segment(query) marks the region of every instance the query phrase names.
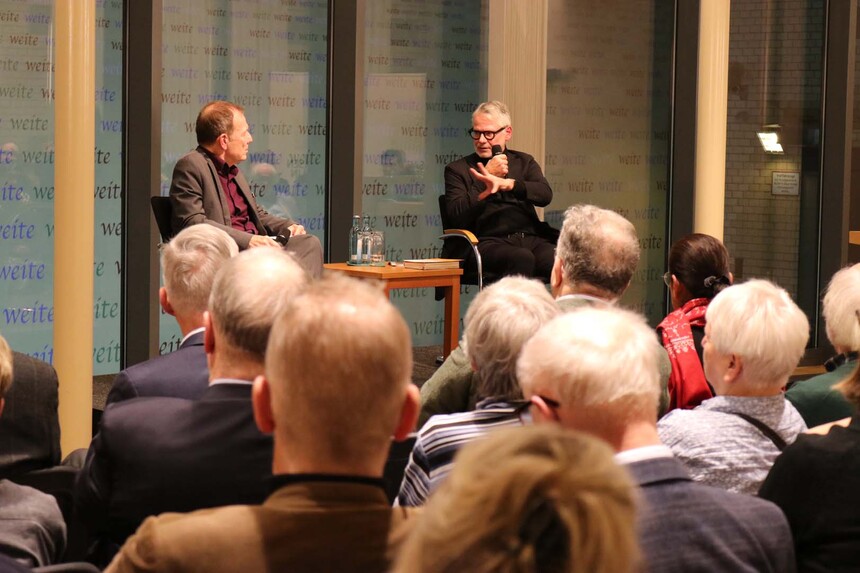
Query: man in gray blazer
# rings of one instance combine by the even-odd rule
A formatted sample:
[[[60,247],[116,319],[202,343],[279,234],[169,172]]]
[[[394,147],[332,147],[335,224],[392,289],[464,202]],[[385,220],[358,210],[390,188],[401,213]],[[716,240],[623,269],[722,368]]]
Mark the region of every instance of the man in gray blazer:
[[[795,566],[791,534],[785,516],[774,504],[751,496],[729,492],[692,481],[684,467],[660,441],[655,424],[660,389],[658,355],[664,351],[642,316],[611,306],[595,306],[562,315],[546,325],[525,345],[517,365],[518,378],[536,423],[552,422],[597,436],[615,448],[617,461],[627,467],[641,491],[642,505],[639,516],[640,539],[645,559],[644,570],[666,572],[709,571],[795,571]]]
[[[120,401],[139,397],[154,396],[199,399],[208,387],[209,375],[204,347],[204,317],[216,274],[238,251],[236,244],[226,232],[209,225],[194,225],[181,231],[161,248],[161,262],[164,284],[159,291],[159,300],[162,310],[176,319],[183,337],[178,348],[168,353],[126,368],[116,376],[106,401],[106,406]]]
[[[303,226],[289,219],[284,219],[270,214],[257,204],[246,179],[236,164],[246,160],[252,138],[242,106],[224,101],[213,101],[203,106],[196,120],[197,147],[179,159],[174,169],[170,192],[173,218],[172,225],[174,233],[190,225],[202,223],[213,225],[227,232],[236,242],[240,250],[258,247],[280,247],[274,237],[281,235],[290,237],[286,248],[313,277],[320,277],[322,270],[322,249],[318,238],[307,234]]]

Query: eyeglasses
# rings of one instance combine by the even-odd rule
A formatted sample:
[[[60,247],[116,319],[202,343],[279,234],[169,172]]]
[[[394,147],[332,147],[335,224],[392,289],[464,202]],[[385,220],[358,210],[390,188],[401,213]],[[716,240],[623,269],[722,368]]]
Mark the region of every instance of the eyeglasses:
[[[666,271],[662,276],[664,284],[669,288],[673,287],[672,286],[672,274],[670,271]]]
[[[522,417],[534,403],[530,400],[523,400],[521,401],[512,401],[511,404],[515,406],[513,414],[514,413]],[[539,398],[552,410],[557,410],[562,406],[558,401],[542,395],[534,395]]]
[[[484,136],[487,141],[492,141],[495,135],[505,130],[509,126],[505,126],[494,131],[478,131],[472,128],[467,130],[468,135],[474,140],[479,140],[482,135]]]

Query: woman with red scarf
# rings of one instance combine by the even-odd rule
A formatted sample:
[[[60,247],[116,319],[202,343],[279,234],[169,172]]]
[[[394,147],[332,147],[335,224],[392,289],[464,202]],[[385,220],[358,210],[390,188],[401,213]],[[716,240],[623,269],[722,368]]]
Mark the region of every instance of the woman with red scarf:
[[[705,378],[702,366],[702,340],[704,336],[705,314],[708,304],[720,291],[732,283],[733,278],[729,270],[729,257],[726,248],[718,239],[705,234],[695,233],[683,237],[673,244],[669,252],[668,271],[663,278],[670,291],[673,310],[656,328],[670,359],[672,370],[668,385],[670,410],[677,408],[692,409],[705,400],[714,396],[713,390]]]

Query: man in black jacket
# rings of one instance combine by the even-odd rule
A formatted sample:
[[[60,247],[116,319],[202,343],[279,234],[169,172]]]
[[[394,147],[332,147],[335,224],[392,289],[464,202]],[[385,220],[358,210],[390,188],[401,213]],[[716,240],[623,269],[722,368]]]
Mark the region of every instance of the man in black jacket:
[[[534,207],[545,207],[552,200],[552,190],[534,158],[528,154],[508,149],[506,144],[512,137],[511,119],[506,105],[496,100],[480,104],[473,113],[470,133],[476,152],[447,165],[445,169],[445,192],[448,218],[451,226],[472,231],[478,238],[484,273],[494,278],[509,275],[520,275],[540,278],[548,282],[553,264],[555,243],[559,232],[539,220]],[[443,251],[443,257],[465,258],[465,253],[452,250],[462,245],[452,245]]]

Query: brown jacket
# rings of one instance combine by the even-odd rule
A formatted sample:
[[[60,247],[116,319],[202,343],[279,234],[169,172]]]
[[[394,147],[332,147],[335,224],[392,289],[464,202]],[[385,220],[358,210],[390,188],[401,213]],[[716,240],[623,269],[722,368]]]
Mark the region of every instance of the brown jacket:
[[[383,487],[348,480],[342,481],[304,481],[287,484],[276,491],[260,506],[232,506],[194,512],[186,515],[169,513],[147,519],[135,535],[128,540],[106,571],[111,573],[118,572],[158,571],[163,572],[196,571],[209,573],[228,572],[346,572],[381,573],[389,570],[395,551],[414,525],[414,510],[389,507]]]

